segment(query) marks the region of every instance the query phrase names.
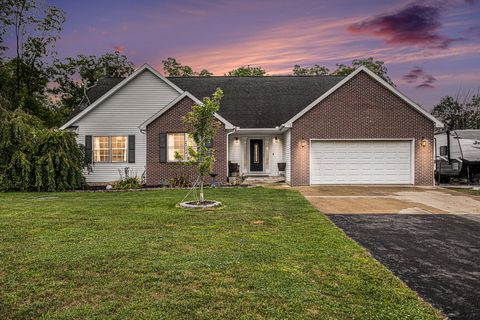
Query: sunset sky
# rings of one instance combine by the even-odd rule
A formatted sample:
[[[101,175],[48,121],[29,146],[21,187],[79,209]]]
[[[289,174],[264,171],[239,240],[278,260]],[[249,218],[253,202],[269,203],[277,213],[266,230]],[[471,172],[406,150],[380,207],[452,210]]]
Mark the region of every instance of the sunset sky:
[[[308,65],[319,64],[334,69],[336,63],[347,63],[356,58],[374,57],[385,61],[391,78],[402,91],[429,110],[443,95],[454,95],[460,90],[478,91],[480,87],[480,1],[350,1],[278,0],[256,1],[210,1],[202,0],[180,1],[148,1],[92,0],[72,1],[47,0],[47,3],[56,5],[67,12],[67,20],[61,40],[56,44],[60,57],[82,54],[100,54],[117,49],[124,53],[138,66],[146,62],[161,71],[161,61],[170,56],[197,69],[206,68],[218,76],[240,65],[262,66],[270,74],[290,74],[293,64]]]

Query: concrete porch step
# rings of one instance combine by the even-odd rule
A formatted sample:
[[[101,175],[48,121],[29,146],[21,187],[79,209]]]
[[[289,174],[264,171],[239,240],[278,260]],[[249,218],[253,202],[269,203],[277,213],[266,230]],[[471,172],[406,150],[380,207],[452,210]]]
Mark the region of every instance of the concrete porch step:
[[[253,176],[248,176],[243,183],[255,185],[270,184],[281,183],[285,183],[285,177],[275,176],[259,176],[257,175]]]

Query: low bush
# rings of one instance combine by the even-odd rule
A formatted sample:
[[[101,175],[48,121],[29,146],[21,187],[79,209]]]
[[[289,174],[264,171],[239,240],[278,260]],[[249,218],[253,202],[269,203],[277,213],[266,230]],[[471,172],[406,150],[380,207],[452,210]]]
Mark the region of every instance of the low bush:
[[[116,182],[112,185],[112,188],[116,190],[137,189],[142,188],[141,180],[138,177],[136,173],[128,167],[126,167],[122,170],[119,170],[120,180]]]
[[[191,187],[192,185],[190,181],[186,176],[182,175],[181,176],[173,178],[169,180],[169,186],[173,188],[184,188]]]

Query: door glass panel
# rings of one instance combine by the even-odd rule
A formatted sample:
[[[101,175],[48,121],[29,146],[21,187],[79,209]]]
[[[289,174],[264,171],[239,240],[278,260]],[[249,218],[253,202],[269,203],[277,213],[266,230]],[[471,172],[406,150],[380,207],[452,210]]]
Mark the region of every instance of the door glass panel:
[[[254,163],[259,163],[259,147],[258,143],[255,143],[254,146]]]

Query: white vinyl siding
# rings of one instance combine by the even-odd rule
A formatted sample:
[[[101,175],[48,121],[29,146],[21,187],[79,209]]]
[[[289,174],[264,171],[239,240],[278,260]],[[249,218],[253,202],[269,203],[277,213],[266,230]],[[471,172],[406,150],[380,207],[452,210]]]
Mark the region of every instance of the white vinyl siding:
[[[168,104],[180,94],[169,85],[149,71],[145,70],[118,91],[72,125],[78,127],[77,131],[78,135],[77,140],[79,144],[85,144],[85,135],[98,136],[122,136],[135,135],[135,163],[94,163],[92,172],[85,175],[88,183],[103,183],[117,181],[120,177],[118,171],[128,167],[140,177],[144,173],[146,164],[146,135],[140,132],[139,127],[143,122]]]
[[[312,141],[310,159],[311,163],[310,184],[411,184],[413,180],[412,157],[412,145],[411,141],[392,141],[388,140],[382,141],[371,140],[355,141]]]
[[[284,162],[283,151],[283,145],[284,143],[282,135],[277,135],[279,136],[276,136],[278,139],[276,143],[275,142],[275,136],[268,140],[269,142],[270,148],[269,152],[270,152],[269,158],[270,164],[270,174],[273,176],[278,176],[279,174],[278,167],[277,163],[282,162]]]
[[[284,161],[286,164],[285,181],[288,183],[292,182],[291,181],[291,130],[288,130],[288,131],[284,133],[283,138],[284,141],[283,146],[283,153]]]

